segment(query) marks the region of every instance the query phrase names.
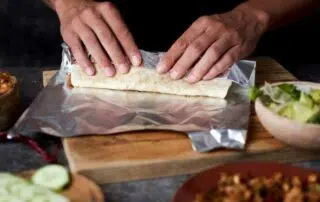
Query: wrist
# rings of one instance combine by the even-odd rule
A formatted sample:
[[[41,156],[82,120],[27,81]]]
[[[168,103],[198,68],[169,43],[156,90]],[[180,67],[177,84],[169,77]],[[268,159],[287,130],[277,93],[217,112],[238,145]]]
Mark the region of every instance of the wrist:
[[[234,8],[234,10],[243,12],[244,13],[254,18],[256,23],[258,24],[262,31],[262,32],[266,32],[272,26],[272,22],[271,15],[267,12],[262,9],[256,7],[250,4],[250,2],[245,2]]]
[[[66,16],[72,15],[72,13],[81,11],[83,9],[91,2],[93,2],[93,0],[50,0],[52,3],[58,16],[61,22]]]

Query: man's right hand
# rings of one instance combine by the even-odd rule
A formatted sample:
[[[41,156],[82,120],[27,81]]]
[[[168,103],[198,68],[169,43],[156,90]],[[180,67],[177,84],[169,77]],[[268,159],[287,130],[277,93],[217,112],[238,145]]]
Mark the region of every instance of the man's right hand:
[[[103,67],[106,76],[113,76],[118,71],[121,73],[127,73],[130,69],[131,64],[136,66],[140,65],[142,61],[140,52],[136,45],[128,28],[125,24],[119,12],[113,4],[109,2],[100,3],[87,0],[55,0],[54,5],[55,9],[59,17],[61,25],[61,32],[63,39],[69,46],[78,64],[83,67],[85,72],[90,75],[95,75],[95,70],[89,59],[85,49],[89,52],[99,67]]]

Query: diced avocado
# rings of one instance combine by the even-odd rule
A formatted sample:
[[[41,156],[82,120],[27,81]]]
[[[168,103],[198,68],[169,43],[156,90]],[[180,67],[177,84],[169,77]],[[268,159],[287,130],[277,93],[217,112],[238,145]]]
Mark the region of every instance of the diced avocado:
[[[285,117],[289,119],[294,119],[295,117],[295,112],[293,108],[292,104],[288,104],[290,105],[287,105],[284,107],[279,111],[278,112],[279,115]]]
[[[280,84],[278,87],[283,91],[289,94],[294,100],[298,100],[300,96],[300,92],[294,84],[290,84],[284,83],[285,84]]]
[[[280,104],[277,104],[273,102],[271,102],[269,106],[269,109],[278,114],[285,106]]]
[[[300,102],[296,102],[293,104],[293,108],[295,116],[292,118],[295,120],[303,123],[312,122],[319,117],[320,107],[316,105],[315,106],[311,108],[306,106],[306,105],[300,103]]]
[[[276,104],[272,102],[269,106],[269,110],[270,109],[275,112],[278,112],[279,108],[280,107]]]
[[[312,90],[310,93],[310,95],[314,102],[318,103],[319,105],[320,103],[320,89],[316,90]]]
[[[305,105],[310,108],[312,108],[314,104],[314,103],[311,97],[305,93],[301,92],[301,94],[299,102]]]

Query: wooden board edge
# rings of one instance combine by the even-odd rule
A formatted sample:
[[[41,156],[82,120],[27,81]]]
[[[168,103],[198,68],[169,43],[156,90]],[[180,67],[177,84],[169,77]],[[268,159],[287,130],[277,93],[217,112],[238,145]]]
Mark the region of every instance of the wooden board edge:
[[[61,138],[62,144],[64,151],[69,167],[69,170],[70,168],[71,172],[76,173],[80,172],[79,171],[76,166],[75,163],[71,157],[71,155],[67,155],[71,153],[69,146],[67,142],[67,138]]]
[[[310,153],[301,152],[300,150],[286,149],[285,151],[281,151],[281,154],[278,150],[271,152],[266,156],[264,152],[261,152],[253,154],[249,154],[244,157],[240,159],[238,158],[240,154],[227,157],[223,159],[208,159],[204,162],[203,159],[195,160],[187,160],[176,161],[175,163],[169,162],[154,163],[150,164],[146,163],[140,164],[138,168],[135,165],[123,167],[113,166],[105,167],[104,166],[84,169],[78,168],[77,171],[80,174],[86,176],[94,181],[99,184],[116,183],[140,180],[146,180],[151,179],[189,174],[190,175],[203,171],[222,163],[236,162],[257,161],[275,161],[285,163],[294,163],[307,160],[314,160],[319,158],[319,154],[314,153],[313,152],[311,156]],[[289,155],[294,157],[294,159],[285,157]],[[252,160],[258,158],[260,160]],[[144,173],[140,175],[136,173]],[[118,175],[114,175],[115,172]],[[170,167],[169,172],[168,167]],[[140,169],[138,171],[135,169]]]

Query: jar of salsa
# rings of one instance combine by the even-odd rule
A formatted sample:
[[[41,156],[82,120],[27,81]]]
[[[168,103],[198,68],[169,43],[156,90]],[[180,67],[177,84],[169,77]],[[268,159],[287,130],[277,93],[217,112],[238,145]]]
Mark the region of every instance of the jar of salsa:
[[[19,92],[17,81],[16,77],[12,76],[10,73],[4,72],[0,72],[0,131],[3,131],[9,129],[13,124],[16,120],[18,116],[20,111]]]

